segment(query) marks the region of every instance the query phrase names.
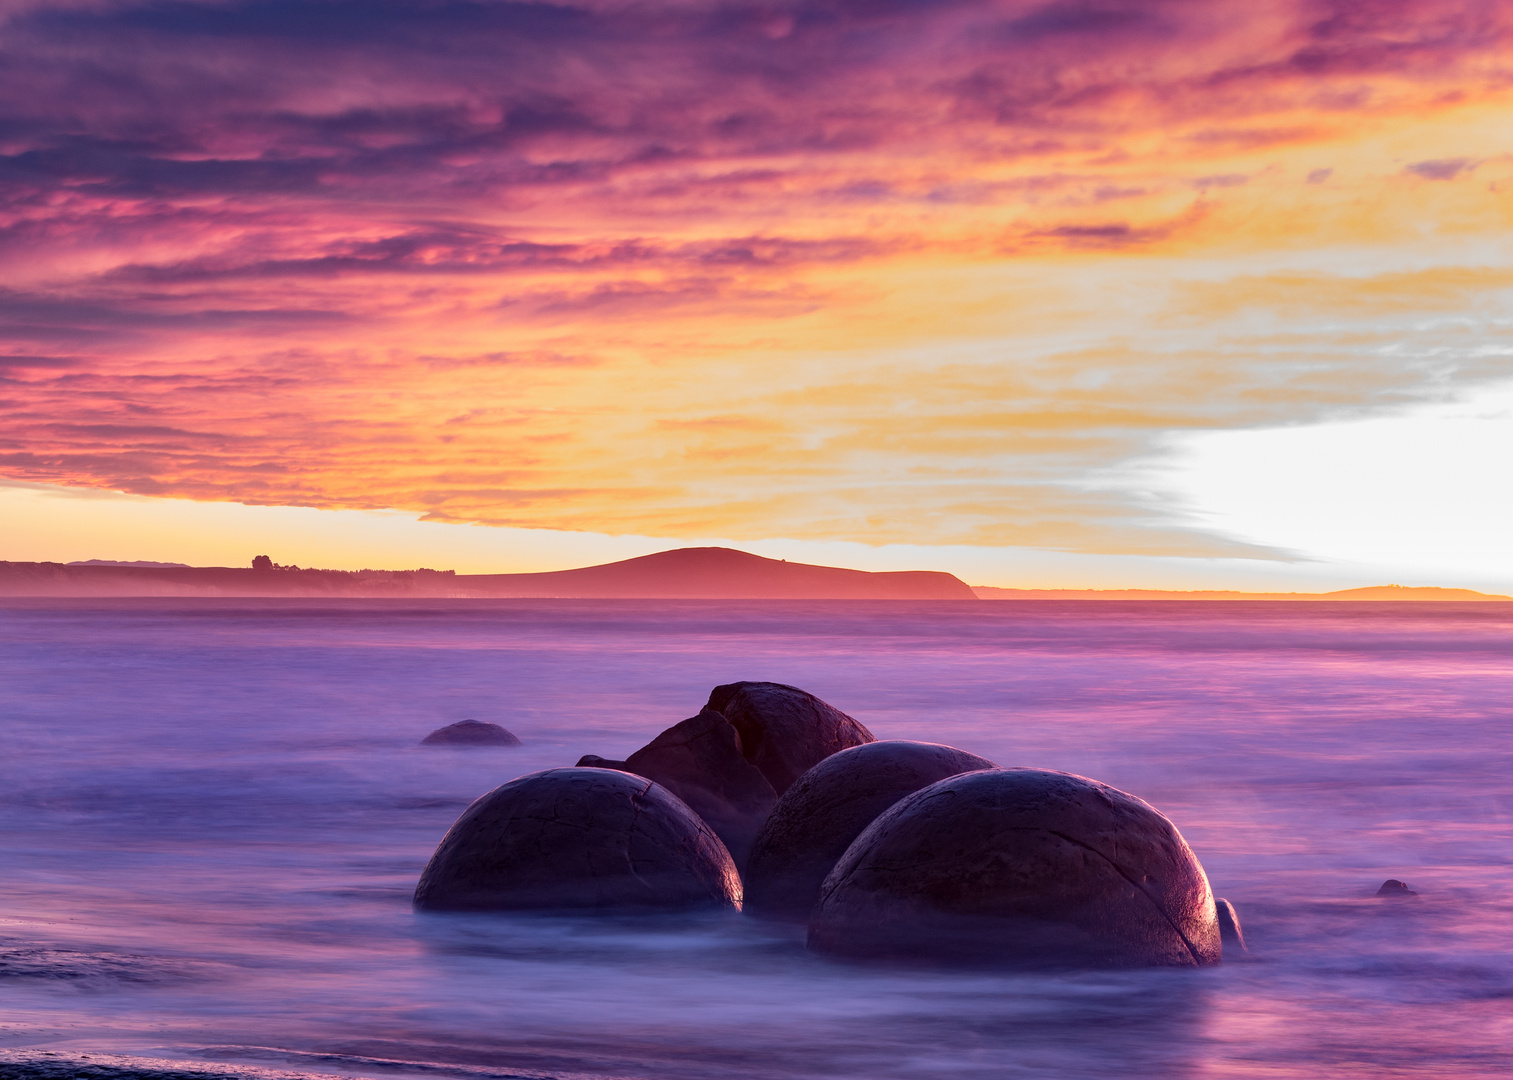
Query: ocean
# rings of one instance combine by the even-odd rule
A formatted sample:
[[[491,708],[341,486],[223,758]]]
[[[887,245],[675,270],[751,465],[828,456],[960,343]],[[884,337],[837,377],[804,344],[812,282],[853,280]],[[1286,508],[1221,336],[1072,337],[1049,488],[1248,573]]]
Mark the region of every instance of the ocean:
[[[1513,1058],[1513,604],[1182,602],[801,603],[493,600],[8,600],[0,604],[0,1078],[317,1078],[699,1078],[1508,1077]],[[618,759],[701,706],[713,686],[743,678],[797,684],[856,717],[880,737],[948,742],[1000,763],[1079,772],[1141,796],[1175,821],[1243,922],[1251,952],[1212,969],[1017,973],[923,971],[852,965],[806,953],[802,931],[728,912],[613,918],[415,914],[410,893],[435,844],[470,800],[519,775],[597,754]],[[500,723],[524,740],[520,748],[421,748],[429,730],[466,717]],[[1394,901],[1373,896],[1385,878],[1403,879],[1420,895]]]

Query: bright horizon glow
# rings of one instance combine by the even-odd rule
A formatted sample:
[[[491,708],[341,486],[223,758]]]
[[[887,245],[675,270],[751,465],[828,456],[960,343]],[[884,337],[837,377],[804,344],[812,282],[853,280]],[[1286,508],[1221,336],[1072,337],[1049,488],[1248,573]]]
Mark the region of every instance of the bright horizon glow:
[[[1175,462],[1160,471],[1160,483],[1184,497],[1207,526],[1254,543],[1272,545],[1329,563],[1356,558],[1420,580],[1476,580],[1492,591],[1507,593],[1513,584],[1513,386],[1473,395],[1469,400],[1416,407],[1397,416],[1350,420],[1303,427],[1190,434],[1174,439]]]
[[[951,572],[970,584],[1033,589],[1135,589],[1318,592],[1388,583],[1472,588],[1492,592],[1513,591],[1513,574],[1470,575],[1430,570],[1405,580],[1393,564],[1319,559],[1271,560],[1102,555],[1029,549],[938,547],[782,540],[743,542],[718,537],[689,540],[518,529],[430,522],[401,511],[338,511],[160,499],[54,486],[0,484],[0,518],[9,522],[3,556],[6,560],[68,562],[95,559],[178,562],[201,566],[247,566],[253,554],[270,554],[277,562],[327,569],[451,569],[463,574],[528,573],[599,564],[686,546],[727,546],[771,558],[873,571],[929,569]]]

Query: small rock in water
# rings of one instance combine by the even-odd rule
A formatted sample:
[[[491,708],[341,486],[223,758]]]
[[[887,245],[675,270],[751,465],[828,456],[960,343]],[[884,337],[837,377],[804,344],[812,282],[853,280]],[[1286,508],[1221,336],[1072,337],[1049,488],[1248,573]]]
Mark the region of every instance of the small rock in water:
[[[1225,951],[1232,949],[1241,954],[1248,952],[1238,914],[1232,903],[1223,898],[1217,898],[1215,904],[1221,942]]]
[[[851,747],[829,756],[806,772],[779,800],[758,833],[744,875],[746,912],[770,918],[806,921],[819,895],[823,880],[849,846],[875,818],[905,796],[942,779],[975,770],[997,768],[993,762],[947,745],[905,740],[884,740]]]
[[[626,772],[592,768],[560,768],[529,774],[496,788],[470,805],[444,837],[420,878],[413,900],[417,909],[438,911],[669,910],[707,906],[740,907],[742,884],[723,843],[689,807],[660,785]]]
[[[421,745],[486,746],[520,746],[522,740],[498,724],[467,719],[440,728],[432,732],[421,741]]]
[[[577,763],[577,767],[584,767],[613,769],[626,772],[626,762],[622,760],[608,759],[592,754],[582,755]]]
[[[1095,781],[1067,773],[1015,768],[968,772],[925,787],[885,810],[851,845],[825,880],[807,935],[810,949],[861,959],[892,959],[952,964],[1010,966],[1198,966],[1219,963],[1222,951],[1214,899],[1202,867],[1173,824],[1144,801]]]
[[[1395,879],[1388,879],[1380,887],[1376,893],[1376,897],[1409,897],[1419,895],[1416,891],[1412,890],[1402,881]]]

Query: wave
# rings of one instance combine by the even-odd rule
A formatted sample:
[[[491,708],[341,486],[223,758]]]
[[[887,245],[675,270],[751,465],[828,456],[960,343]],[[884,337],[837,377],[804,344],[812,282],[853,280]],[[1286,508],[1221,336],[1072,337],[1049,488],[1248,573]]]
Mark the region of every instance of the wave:
[[[309,1053],[261,1047],[206,1047],[206,1055],[273,1057],[341,1070],[338,1074],[263,1066],[99,1053],[64,1053],[39,1049],[0,1050],[0,1077],[4,1080],[400,1080],[430,1078],[453,1080],[576,1080],[571,1074],[528,1073],[337,1054]]]

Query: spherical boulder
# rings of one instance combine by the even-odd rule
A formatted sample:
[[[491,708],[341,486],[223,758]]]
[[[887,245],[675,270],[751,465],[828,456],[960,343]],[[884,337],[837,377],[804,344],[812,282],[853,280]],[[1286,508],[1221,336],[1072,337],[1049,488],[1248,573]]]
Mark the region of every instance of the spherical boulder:
[[[857,836],[880,814],[902,798],[940,780],[969,771],[997,768],[993,762],[947,745],[904,740],[885,740],[849,747],[826,758],[805,772],[783,795],[761,826],[744,869],[745,911],[762,917],[806,921],[818,897],[825,877]]]
[[[825,881],[808,932],[811,949],[847,957],[998,966],[1193,966],[1219,963],[1222,953],[1214,899],[1203,869],[1173,824],[1142,799],[1073,774],[1029,769],[999,769],[962,774],[922,788],[885,811],[852,843]]]
[[[497,724],[467,719],[443,727],[431,732],[421,741],[421,745],[482,746],[521,746],[521,740],[511,732]]]
[[[724,844],[695,813],[666,789],[642,777],[611,769],[559,768],[525,775],[487,793],[469,806],[444,837],[421,876],[414,898],[416,909],[437,911],[666,910],[705,906],[740,907],[741,882]]]

